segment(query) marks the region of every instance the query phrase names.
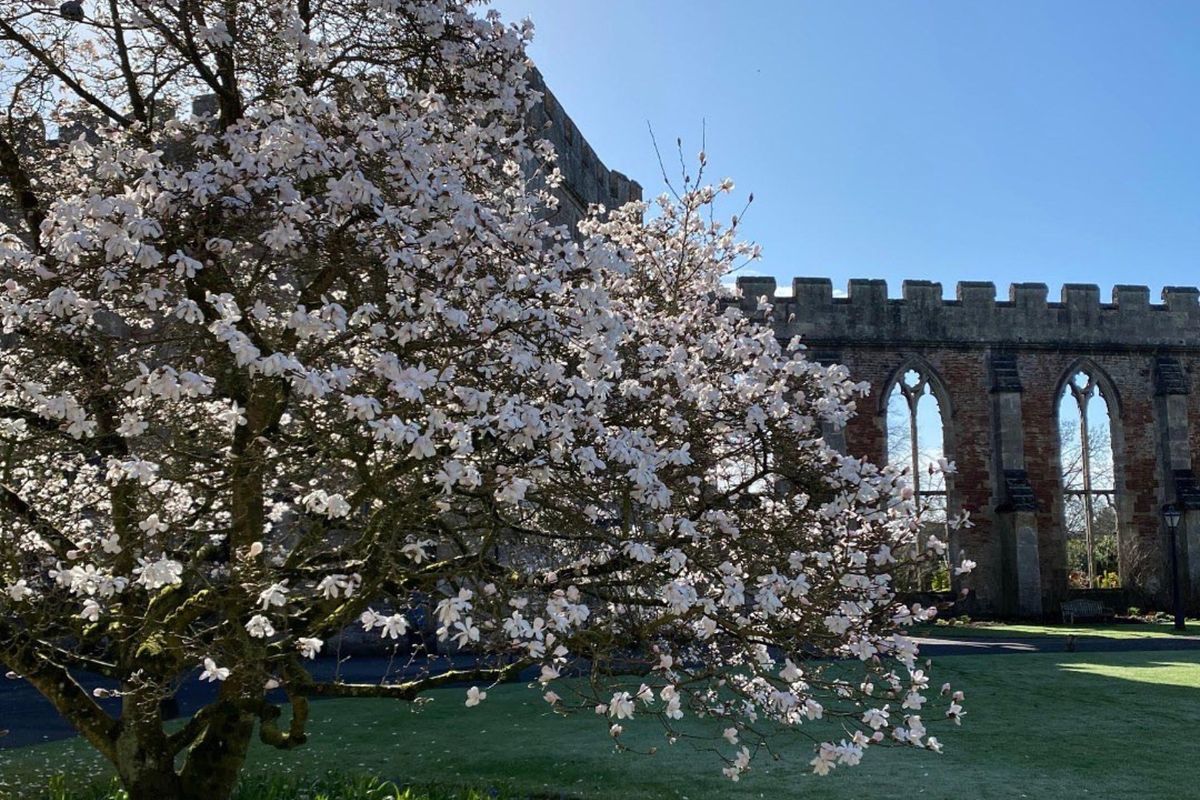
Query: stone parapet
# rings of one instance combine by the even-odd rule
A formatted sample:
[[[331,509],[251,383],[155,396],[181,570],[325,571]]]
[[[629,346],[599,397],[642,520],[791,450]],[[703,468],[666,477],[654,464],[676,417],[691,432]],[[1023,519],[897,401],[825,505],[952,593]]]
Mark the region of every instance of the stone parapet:
[[[831,280],[824,278],[798,278],[793,281],[791,296],[778,296],[774,278],[749,277],[738,279],[742,306],[748,313],[756,310],[759,298],[766,297],[774,304],[772,319],[781,337],[798,336],[827,346],[845,343],[897,346],[908,344],[956,346],[971,345],[1135,350],[1146,349],[1200,348],[1200,291],[1194,287],[1164,287],[1159,305],[1150,303],[1148,286],[1114,286],[1110,302],[1101,302],[1099,287],[1091,284],[1062,285],[1059,302],[1049,302],[1049,288],[1043,283],[1015,283],[1010,286],[1007,300],[997,299],[994,283],[958,282],[955,299],[944,299],[941,283],[925,281],[903,281],[901,298],[889,298],[886,281],[851,279],[845,297],[835,297]]]

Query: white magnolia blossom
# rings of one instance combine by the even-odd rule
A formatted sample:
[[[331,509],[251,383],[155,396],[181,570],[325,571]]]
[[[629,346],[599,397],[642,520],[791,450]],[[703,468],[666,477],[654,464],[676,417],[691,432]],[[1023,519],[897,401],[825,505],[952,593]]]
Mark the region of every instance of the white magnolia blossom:
[[[275,635],[276,632],[270,620],[266,617],[257,613],[246,623],[245,628],[249,635],[255,638],[269,638]]]
[[[947,552],[948,543],[923,531],[905,476],[829,448],[821,426],[846,423],[864,390],[840,368],[818,365],[764,324],[771,303],[743,304],[723,282],[758,251],[713,209],[733,184],[704,185],[705,158],[673,195],[593,212],[573,230],[551,226],[562,178],[535,114],[541,100],[524,50],[532,31],[457,0],[354,0],[313,6],[310,20],[292,2],[198,0],[195,25],[151,3],[87,4],[90,25],[0,4],[0,52],[11,109],[0,129],[0,170],[0,467],[6,475],[0,513],[0,658],[54,699],[74,683],[49,642],[113,667],[133,706],[153,708],[200,664],[228,700],[169,737],[155,718],[114,721],[85,695],[61,704],[123,776],[170,774],[198,797],[225,798],[253,726],[236,724],[220,755],[200,744],[229,708],[258,719],[262,740],[288,750],[302,741],[304,715],[286,732],[263,686],[280,686],[295,704],[326,695],[414,697],[437,681],[444,662],[423,653],[430,636],[498,682],[535,667],[537,692],[560,714],[593,710],[613,736],[653,719],[673,737],[708,726],[730,780],[746,773],[766,731],[830,722],[838,740],[818,744],[810,765],[816,773],[855,764],[882,740],[924,750],[943,746],[927,729],[962,722],[962,695],[929,692],[907,626],[932,619],[935,610],[900,600],[894,576]],[[319,682],[308,663],[356,621],[396,650],[415,642],[413,677],[402,684]],[[54,113],[61,144],[5,147],[21,121]],[[181,746],[148,771],[121,761],[166,739]],[[602,668],[616,661],[655,678],[614,686]],[[171,109],[214,82],[221,89],[189,115]],[[590,682],[562,680],[583,665],[596,665]],[[967,587],[971,562],[962,562],[952,580]],[[487,693],[471,686],[465,705],[476,706]]]
[[[229,676],[232,671],[228,668],[218,667],[212,658],[205,658],[203,664],[204,668],[200,675],[200,680],[208,682],[216,682],[225,681]]]
[[[90,598],[84,600],[83,608],[79,615],[80,618],[93,623],[98,622],[102,611],[102,608],[98,602]]]
[[[347,598],[352,597],[361,580],[360,576],[336,574],[323,577],[316,585],[316,591],[327,599],[335,599],[343,596]]]
[[[273,607],[283,607],[287,602],[288,582],[286,578],[283,581],[273,584],[259,593],[258,600],[261,610],[266,611]]]
[[[404,635],[408,627],[408,623],[406,617],[401,614],[394,614],[380,620],[381,636],[385,638],[399,639]]]
[[[614,694],[609,702],[607,711],[608,715],[617,719],[628,719],[634,717],[634,702],[628,692],[619,692]]]
[[[141,566],[133,570],[134,574],[139,576],[135,582],[150,590],[155,590],[165,586],[177,585],[182,583],[183,565],[179,562],[163,556],[153,561],[139,559]]]
[[[167,530],[167,525],[160,519],[158,514],[154,513],[138,523],[138,527],[141,532],[147,536],[152,536]]]
[[[323,640],[315,637],[302,637],[297,640],[297,647],[304,658],[313,659],[319,654],[324,644]]]

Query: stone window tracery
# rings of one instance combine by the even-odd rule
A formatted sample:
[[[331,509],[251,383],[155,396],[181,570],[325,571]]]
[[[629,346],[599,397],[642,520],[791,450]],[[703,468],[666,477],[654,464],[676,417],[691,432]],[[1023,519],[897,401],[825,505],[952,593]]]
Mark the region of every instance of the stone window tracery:
[[[919,543],[922,548],[931,534],[947,542],[947,494],[946,477],[940,465],[946,461],[943,410],[926,371],[913,365],[902,371],[889,392],[886,409],[886,455],[889,464],[903,469],[909,474],[914,493],[914,502],[924,518]],[[919,574],[903,576],[905,588],[923,591],[950,589],[948,569],[944,563]]]
[[[1092,369],[1080,368],[1066,382],[1059,400],[1059,434],[1063,497],[1063,519],[1066,538],[1068,576],[1071,586],[1078,588],[1117,588],[1121,584],[1118,551],[1118,527],[1110,402]]]

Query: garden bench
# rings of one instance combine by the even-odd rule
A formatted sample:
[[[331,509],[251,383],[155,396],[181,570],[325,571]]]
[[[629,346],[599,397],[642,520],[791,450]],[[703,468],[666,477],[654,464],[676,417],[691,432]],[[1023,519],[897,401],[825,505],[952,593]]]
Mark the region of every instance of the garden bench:
[[[1074,624],[1077,620],[1088,619],[1105,621],[1110,619],[1115,615],[1098,600],[1083,598],[1077,598],[1062,603],[1061,610],[1063,622],[1069,624]]]

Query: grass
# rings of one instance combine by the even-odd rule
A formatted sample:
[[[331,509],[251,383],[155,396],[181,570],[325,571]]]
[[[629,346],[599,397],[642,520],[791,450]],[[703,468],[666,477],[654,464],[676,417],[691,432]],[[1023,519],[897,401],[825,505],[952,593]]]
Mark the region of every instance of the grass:
[[[979,622],[963,624],[947,624],[923,625],[914,629],[915,635],[942,638],[1063,638],[1069,636],[1123,640],[1169,639],[1181,636],[1200,636],[1200,621],[1188,620],[1182,632],[1175,631],[1171,623],[1156,623],[1140,622],[1088,625],[1042,624],[1018,624]]]
[[[399,786],[395,783],[367,776],[352,776],[341,773],[330,773],[323,776],[313,777],[253,776],[241,782],[233,800],[545,800],[545,798],[534,798],[526,793],[515,793],[503,790],[430,786]],[[64,775],[59,775],[54,778],[37,800],[128,800],[128,796],[115,778],[106,783],[99,782],[78,791],[71,789]]]
[[[684,743],[667,748],[652,724],[626,726],[628,738],[641,747],[660,746],[655,756],[614,752],[603,721],[590,715],[561,719],[551,714],[535,692],[520,686],[495,687],[479,708],[464,710],[461,688],[432,692],[432,700],[417,707],[378,701],[332,700],[313,704],[311,742],[301,750],[283,754],[256,746],[246,774],[302,779],[334,769],[417,785],[495,787],[526,795],[613,800],[631,798],[722,799],[767,798],[797,795],[818,800],[919,794],[924,798],[1071,798],[1135,796],[1143,800],[1174,798],[1200,779],[1190,732],[1200,701],[1200,651],[942,657],[934,666],[935,685],[947,679],[968,693],[964,726],[933,730],[946,745],[945,754],[879,749],[869,751],[862,765],[821,779],[808,773],[809,747],[798,738],[779,743],[782,761],[760,758],[739,784],[724,780],[712,753],[699,753]],[[70,741],[0,752],[0,777],[18,797],[27,797],[53,774],[69,771],[78,782],[107,776],[98,760],[80,741]]]
[[[354,777],[339,773],[332,773],[316,778],[285,778],[278,776],[255,776],[242,782],[233,800],[548,800],[544,797],[494,788],[427,786],[400,786],[393,782],[367,777]]]

